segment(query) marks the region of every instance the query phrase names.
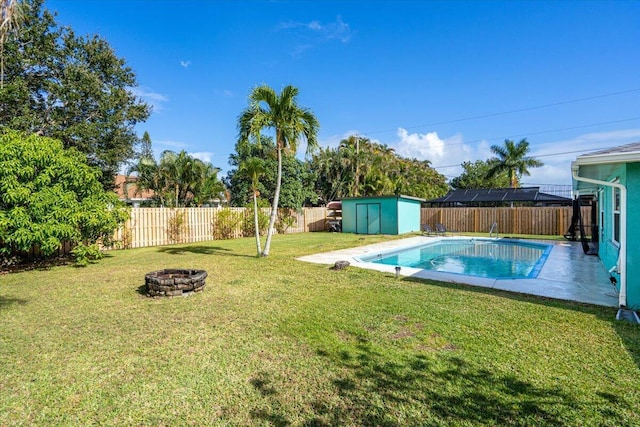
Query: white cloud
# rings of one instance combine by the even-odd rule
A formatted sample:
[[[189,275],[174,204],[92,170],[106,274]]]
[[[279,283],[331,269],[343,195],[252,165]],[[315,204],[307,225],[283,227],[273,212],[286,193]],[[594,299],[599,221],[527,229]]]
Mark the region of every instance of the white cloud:
[[[624,129],[613,131],[592,133],[581,135],[571,139],[550,142],[533,147],[531,152],[533,156],[546,156],[552,154],[557,158],[562,158],[574,160],[576,156],[587,152],[609,148],[633,142],[640,140],[640,129]]]
[[[328,137],[320,139],[318,142],[320,147],[325,148],[329,147],[334,148],[338,147],[341,141],[353,135],[358,135],[361,133],[357,130],[348,130],[339,135],[332,135]]]
[[[317,21],[313,21],[306,25],[311,30],[315,31],[319,31],[322,30],[322,25]]]
[[[151,106],[155,112],[162,111],[164,107],[164,103],[168,102],[169,98],[161,93],[155,92],[143,87],[135,87],[130,90],[135,96],[140,98]]]
[[[335,21],[323,24],[319,21],[315,20],[308,22],[287,21],[277,24],[276,30],[296,30],[316,35],[322,39],[328,40],[332,40],[336,39],[344,43],[349,42],[353,33],[349,25],[342,20],[341,16],[337,16]]]
[[[180,60],[180,64],[183,68],[187,68],[191,65],[191,61],[188,61]]]
[[[341,16],[337,16],[335,21],[326,23],[315,20],[308,22],[300,22],[292,21],[282,22],[276,25],[276,31],[284,31],[293,32],[296,40],[306,38],[306,43],[298,43],[293,49],[292,56],[296,57],[309,50],[314,48],[318,44],[336,40],[342,43],[348,43],[352,37],[353,33],[349,25],[342,20]]]
[[[437,132],[432,132],[425,134],[421,134],[417,133],[409,134],[406,129],[398,128],[397,135],[400,139],[397,145],[396,152],[404,157],[417,158],[421,160],[440,160],[444,155],[444,149],[445,141],[439,138]]]
[[[336,21],[329,23],[324,26],[320,26],[317,30],[322,32],[324,36],[328,39],[337,39],[342,42],[345,43],[349,42],[352,35],[352,32],[348,24],[343,22],[340,16],[337,16]]]
[[[522,185],[538,186],[543,185],[570,185],[571,183],[570,161],[557,161],[541,159],[545,163],[543,167],[530,169],[530,176],[526,176],[522,177],[521,182]]]
[[[531,176],[522,178],[523,182],[535,184],[571,184],[570,164],[580,155],[599,150],[626,144],[640,140],[640,129],[624,129],[613,131],[592,133],[581,135],[571,139],[555,141],[537,145],[532,145],[530,155],[544,162],[544,167],[531,169]]]
[[[166,150],[176,151],[180,151],[186,149],[190,145],[182,141],[164,140],[157,141],[153,141],[154,146],[160,147],[160,152]]]
[[[216,153],[210,152],[190,152],[189,154],[193,157],[201,160],[204,162],[209,162],[210,164],[212,156]]]
[[[230,98],[234,97],[235,93],[230,90],[226,89],[216,89],[214,93],[218,96],[220,96],[226,98]]]
[[[405,128],[399,128],[397,134],[399,141],[391,145],[400,156],[422,160],[427,160],[431,162],[431,166],[435,168],[442,174],[448,177],[452,177],[458,175],[462,172],[461,164],[466,161],[472,161],[485,153],[488,149],[488,145],[485,140],[478,144],[476,148],[463,143],[463,137],[459,134],[443,139],[435,132],[430,132],[425,134],[415,133],[409,133]]]

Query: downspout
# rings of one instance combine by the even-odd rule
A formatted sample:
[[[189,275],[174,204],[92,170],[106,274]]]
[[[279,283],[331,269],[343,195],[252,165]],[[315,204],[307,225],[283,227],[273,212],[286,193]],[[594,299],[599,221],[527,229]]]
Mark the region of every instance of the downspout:
[[[627,289],[626,258],[627,235],[626,230],[626,218],[627,212],[626,208],[627,200],[627,190],[625,186],[619,183],[609,182],[578,176],[579,166],[572,164],[572,178],[578,181],[615,188],[619,189],[621,198],[620,203],[620,245],[618,257],[616,264],[610,271],[616,271],[620,276],[619,306],[626,309]]]

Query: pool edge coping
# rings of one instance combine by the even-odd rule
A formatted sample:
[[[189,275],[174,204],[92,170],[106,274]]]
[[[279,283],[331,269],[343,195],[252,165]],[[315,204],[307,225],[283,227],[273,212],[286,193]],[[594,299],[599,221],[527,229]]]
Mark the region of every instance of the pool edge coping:
[[[551,280],[547,278],[484,278],[455,273],[447,273],[407,267],[402,267],[398,273],[401,277],[412,277],[424,280],[430,280],[488,288],[508,292],[535,295],[541,297],[557,299],[610,307],[617,307],[617,300],[606,303],[590,297],[589,292],[579,295],[569,291],[557,293],[557,289],[568,282]],[[357,257],[382,248],[392,251],[406,247],[419,246],[420,244],[436,242],[445,239],[460,238],[465,236],[413,236],[402,239],[325,252],[294,258],[300,261],[327,265],[331,265],[338,261],[346,260],[354,267],[378,271],[395,275],[395,266],[362,262]],[[532,240],[522,239],[512,239],[527,242],[546,244],[550,247],[545,262],[540,269],[539,276],[542,272],[555,247],[564,242],[546,241],[539,239]],[[547,284],[533,293],[515,289],[511,285],[520,285],[524,284],[535,287],[537,280],[539,284]],[[490,238],[474,237],[473,238],[486,240]],[[551,288],[550,293],[541,288]],[[492,238],[489,240],[499,240],[499,238]],[[578,284],[579,288],[585,290],[582,286]]]

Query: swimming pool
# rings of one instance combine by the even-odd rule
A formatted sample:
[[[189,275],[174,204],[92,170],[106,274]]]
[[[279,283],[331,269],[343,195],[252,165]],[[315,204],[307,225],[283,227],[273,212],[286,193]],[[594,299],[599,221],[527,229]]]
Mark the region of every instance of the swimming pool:
[[[537,278],[553,246],[540,243],[518,241],[479,239],[447,239],[424,245],[402,249],[397,251],[382,253],[361,257],[359,261],[388,265],[421,269],[495,279],[506,279]]]

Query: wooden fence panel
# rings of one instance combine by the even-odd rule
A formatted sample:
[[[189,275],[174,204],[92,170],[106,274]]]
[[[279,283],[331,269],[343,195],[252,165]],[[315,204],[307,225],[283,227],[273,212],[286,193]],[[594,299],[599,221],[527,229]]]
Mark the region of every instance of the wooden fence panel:
[[[253,224],[253,217],[250,209],[240,208],[133,208],[124,226],[115,232],[113,237],[119,244],[114,247],[134,248],[166,245],[176,243],[191,243],[214,240],[214,226],[218,215],[225,210],[232,212],[239,220],[232,231],[230,237],[235,238],[254,234],[249,232]],[[478,208],[421,208],[421,223],[430,225],[433,230],[438,222],[444,224],[449,230],[463,232],[489,233],[493,223],[497,223],[499,235],[520,234],[553,235],[563,235],[569,228],[572,218],[572,207],[501,207],[497,208],[480,207]],[[292,213],[296,221],[284,232],[291,233],[322,231],[327,230],[327,209],[323,207],[317,208],[306,208]],[[585,234],[591,235],[591,206],[581,207]],[[176,221],[176,215],[183,215],[184,221],[177,236],[171,232],[171,223]],[[266,215],[270,215],[270,207],[262,209]],[[61,248],[61,252],[68,253],[71,247]],[[34,249],[32,256],[37,256],[38,251]],[[251,227],[244,225],[250,223]]]
[[[237,222],[230,234],[230,238],[236,238],[251,234],[249,231],[253,225],[253,216],[250,209],[242,208],[134,208],[130,210],[130,217],[122,227],[114,233],[114,239],[121,242],[120,247],[129,248],[135,248],[166,245],[177,243],[191,243],[214,240],[214,227],[219,214],[224,210],[231,212],[231,216],[236,218]],[[294,219],[293,224],[285,230],[285,234],[312,231],[322,231],[326,229],[326,208],[319,208],[305,208],[299,211],[290,212]],[[264,215],[270,216],[271,208],[263,208]],[[176,221],[182,216],[182,223]]]
[[[496,222],[499,234],[525,234],[548,235],[563,235],[569,228],[572,217],[572,207],[498,207],[494,208],[488,207],[466,208],[421,208],[421,222],[435,228],[436,223],[442,223],[451,231],[487,233]],[[582,207],[581,212],[585,228],[585,233],[590,235],[591,207]]]
[[[326,220],[327,216],[327,209],[323,207],[318,207],[314,208],[303,208],[304,216],[305,232],[325,231],[327,228]]]

